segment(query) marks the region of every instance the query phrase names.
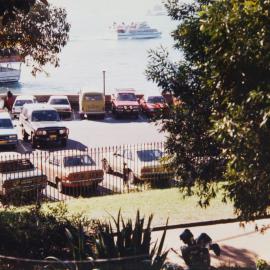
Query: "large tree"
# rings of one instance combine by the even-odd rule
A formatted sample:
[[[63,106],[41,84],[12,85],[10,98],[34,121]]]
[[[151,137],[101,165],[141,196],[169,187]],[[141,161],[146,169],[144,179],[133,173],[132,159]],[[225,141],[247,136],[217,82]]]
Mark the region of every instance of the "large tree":
[[[21,2],[21,6],[12,9],[13,16],[0,25],[0,39],[1,55],[6,55],[15,53],[19,54],[22,58],[27,60],[27,64],[32,66],[32,71],[34,75],[38,71],[43,71],[43,67],[48,63],[49,63],[57,67],[59,64],[59,59],[58,55],[61,50],[66,44],[68,40],[68,34],[70,27],[66,20],[67,15],[65,9],[54,7],[48,4],[44,4],[44,0],[40,1],[20,0],[10,1],[12,3]],[[30,2],[30,7],[25,9],[23,4]],[[10,13],[4,13],[4,15]]]
[[[173,108],[168,119],[163,118],[163,129],[169,132],[167,148],[171,158],[171,163],[182,180],[182,188],[190,194],[194,192],[198,194],[202,205],[208,205],[210,199],[216,196],[217,192],[222,192],[224,201],[229,200],[233,202],[237,214],[246,220],[267,214],[270,202],[270,58],[270,0],[197,0],[189,4],[181,4],[176,0],[169,0],[166,4],[170,16],[175,20],[179,20],[179,25],[172,35],[175,42],[175,48],[181,50],[183,54],[183,60],[173,63],[169,61],[165,51],[151,51],[149,57],[149,63],[147,71],[148,78],[155,81],[162,89],[172,90],[176,96],[181,99],[182,105]]]

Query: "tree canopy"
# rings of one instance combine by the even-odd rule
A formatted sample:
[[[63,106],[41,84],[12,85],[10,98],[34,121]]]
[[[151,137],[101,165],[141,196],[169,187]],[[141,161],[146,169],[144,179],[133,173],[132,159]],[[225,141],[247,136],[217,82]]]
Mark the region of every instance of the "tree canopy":
[[[1,5],[0,16],[4,16],[10,12],[14,15],[8,17],[2,25],[0,23],[0,45],[2,54],[6,54],[15,52],[20,55],[22,59],[26,59],[28,64],[32,66],[32,73],[35,74],[39,71],[44,71],[43,68],[48,62],[56,67],[59,65],[59,59],[58,55],[61,50],[66,44],[69,38],[68,34],[70,29],[70,24],[66,21],[67,15],[65,9],[54,7],[48,4],[44,4],[44,0],[35,1],[31,0],[18,0],[10,1],[0,0],[0,1],[13,3],[9,6],[5,5],[6,11],[4,9]]]
[[[36,0],[0,0],[0,17],[1,21],[4,25],[8,23],[10,21],[15,20],[17,12],[24,12],[25,14],[29,12],[31,8],[36,2]],[[44,4],[48,4],[47,0],[38,0]]]
[[[216,196],[217,192],[222,192],[224,201],[231,200],[238,215],[246,220],[267,214],[270,201],[270,61],[270,0],[197,0],[189,4],[182,4],[177,0],[167,0],[166,5],[170,17],[180,22],[177,28],[172,34],[176,49],[183,53],[183,58],[176,62],[171,62],[166,51],[162,49],[150,51],[147,72],[148,79],[155,81],[163,89],[172,90],[175,95],[181,99],[182,104],[172,109],[170,117],[162,119],[163,129],[169,132],[167,147],[171,163],[182,181],[182,190],[189,194],[196,193],[200,198],[200,204],[206,206],[212,198]]]

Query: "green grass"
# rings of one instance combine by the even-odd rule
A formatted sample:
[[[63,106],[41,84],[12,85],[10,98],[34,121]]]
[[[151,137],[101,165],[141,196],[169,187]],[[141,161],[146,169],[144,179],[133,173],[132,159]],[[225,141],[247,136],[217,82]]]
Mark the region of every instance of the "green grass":
[[[221,198],[214,199],[208,208],[204,209],[200,208],[197,204],[198,198],[195,197],[183,198],[178,188],[168,189],[147,191],[138,193],[133,193],[118,195],[113,195],[101,197],[74,199],[66,202],[70,213],[82,213],[89,218],[107,219],[111,215],[116,216],[120,208],[125,218],[135,218],[136,210],[139,209],[142,215],[147,216],[152,213],[154,214],[153,226],[165,225],[167,217],[169,217],[169,224],[176,224],[192,222],[218,219],[235,217],[233,213],[233,205],[221,203]],[[46,209],[46,205],[43,205],[44,209]],[[49,204],[53,205],[54,203]]]

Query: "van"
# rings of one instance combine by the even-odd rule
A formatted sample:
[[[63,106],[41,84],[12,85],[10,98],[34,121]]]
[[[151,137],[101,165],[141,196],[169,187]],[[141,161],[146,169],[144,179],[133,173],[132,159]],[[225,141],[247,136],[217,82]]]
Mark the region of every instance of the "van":
[[[79,112],[81,119],[88,118],[92,115],[96,115],[101,117],[103,120],[105,116],[105,97],[103,93],[99,92],[81,91],[79,94]]]

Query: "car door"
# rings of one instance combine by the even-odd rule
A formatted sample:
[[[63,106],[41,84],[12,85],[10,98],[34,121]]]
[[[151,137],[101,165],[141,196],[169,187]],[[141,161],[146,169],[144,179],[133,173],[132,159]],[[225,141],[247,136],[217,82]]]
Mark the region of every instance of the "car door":
[[[112,160],[108,161],[110,162],[110,165],[114,171],[122,173],[123,171],[125,161],[124,156],[124,149],[120,149],[122,148],[118,149],[113,153],[113,156]]]
[[[20,115],[20,122],[23,128],[29,136],[30,134],[31,136],[31,134],[33,130],[32,131],[31,120],[31,114],[29,114],[27,109],[23,109],[22,113]]]
[[[48,156],[46,164],[47,164],[46,168],[46,172],[48,179],[48,181],[54,184],[56,184],[56,178],[62,179],[62,166],[60,166],[60,158],[58,157],[52,156]]]

